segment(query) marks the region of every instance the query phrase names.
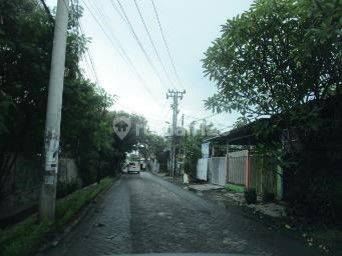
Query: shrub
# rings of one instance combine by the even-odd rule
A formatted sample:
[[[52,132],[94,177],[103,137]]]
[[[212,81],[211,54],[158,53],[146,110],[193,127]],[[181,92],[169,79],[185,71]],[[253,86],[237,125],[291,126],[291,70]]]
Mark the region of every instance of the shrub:
[[[270,192],[264,192],[262,195],[262,202],[266,203],[273,202],[275,197],[274,193]]]
[[[244,193],[245,199],[248,205],[249,204],[255,204],[257,200],[257,196],[256,191],[255,189],[246,189]]]
[[[49,235],[51,233],[60,230],[80,211],[82,207],[89,203],[97,194],[109,188],[112,183],[112,179],[108,178],[104,178],[99,184],[89,186],[75,192],[66,197],[57,201],[56,206],[56,218],[55,222],[49,222],[47,221],[39,222],[37,215],[32,215],[22,222],[17,224],[14,226],[5,230],[0,230],[0,255],[13,256],[23,256],[34,255],[35,251],[42,245]]]
[[[77,190],[81,188],[80,183],[76,180],[71,181],[73,182],[66,183],[58,182],[57,187],[57,198],[61,198],[67,195],[72,193]]]

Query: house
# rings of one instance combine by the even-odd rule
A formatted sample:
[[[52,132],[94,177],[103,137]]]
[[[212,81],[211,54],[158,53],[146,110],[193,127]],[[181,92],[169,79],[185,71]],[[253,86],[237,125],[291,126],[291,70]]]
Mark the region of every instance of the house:
[[[255,188],[257,193],[261,194],[265,192],[274,194],[278,199],[282,199],[282,192],[283,182],[281,169],[277,166],[266,165],[267,161],[267,156],[256,153],[254,149],[257,144],[262,142],[262,138],[257,138],[254,134],[253,130],[259,125],[271,125],[272,119],[263,118],[249,124],[232,130],[211,138],[204,140],[202,146],[202,158],[198,160],[197,167],[197,179],[205,180],[211,183],[221,185],[232,184],[249,188]],[[276,140],[281,139],[280,134],[272,134],[267,139],[272,139]]]

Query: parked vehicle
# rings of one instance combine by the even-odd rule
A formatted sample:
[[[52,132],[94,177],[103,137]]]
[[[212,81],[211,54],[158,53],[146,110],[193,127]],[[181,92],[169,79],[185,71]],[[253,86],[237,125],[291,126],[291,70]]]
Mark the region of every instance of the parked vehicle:
[[[133,173],[138,174],[140,173],[140,164],[136,162],[130,162],[127,166],[127,173],[129,174]]]

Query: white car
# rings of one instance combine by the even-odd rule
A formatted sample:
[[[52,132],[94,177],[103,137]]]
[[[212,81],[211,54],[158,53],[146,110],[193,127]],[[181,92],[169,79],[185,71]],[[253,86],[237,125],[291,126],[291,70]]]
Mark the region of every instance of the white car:
[[[139,174],[140,172],[140,167],[139,163],[136,163],[132,162],[128,164],[127,167],[127,173],[130,173],[128,174],[132,173]]]

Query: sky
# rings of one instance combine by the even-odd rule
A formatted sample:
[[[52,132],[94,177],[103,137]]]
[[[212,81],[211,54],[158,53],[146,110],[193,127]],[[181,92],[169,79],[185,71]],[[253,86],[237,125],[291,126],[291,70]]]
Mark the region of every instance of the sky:
[[[176,71],[175,73],[161,34],[151,0],[79,0],[79,4],[85,9],[81,21],[82,31],[91,39],[88,45],[89,55],[84,56],[82,63],[83,70],[88,78],[99,83],[107,93],[118,96],[112,110],[121,110],[142,115],[147,119],[151,130],[163,134],[171,121],[172,113],[170,107],[171,99],[166,99],[167,89],[187,90],[179,105],[178,124],[184,113],[184,123],[186,127],[193,121],[201,122],[201,118],[206,118],[207,123],[212,123],[221,131],[229,130],[238,117],[237,113],[224,113],[213,116],[212,111],[204,109],[204,100],[217,91],[215,84],[204,76],[201,61],[204,57],[204,53],[214,39],[220,36],[221,25],[225,24],[227,20],[247,10],[251,4],[253,0],[154,0],[160,22]],[[136,7],[135,2],[137,3],[161,61],[157,57]],[[57,0],[46,0],[47,4],[52,8],[57,5]],[[134,31],[133,34],[123,14],[123,9]],[[92,72],[91,61],[96,71]]]

